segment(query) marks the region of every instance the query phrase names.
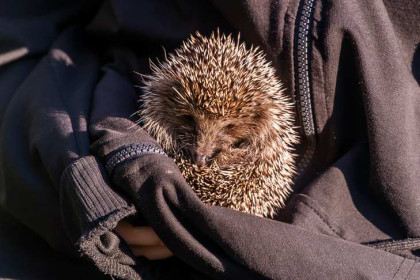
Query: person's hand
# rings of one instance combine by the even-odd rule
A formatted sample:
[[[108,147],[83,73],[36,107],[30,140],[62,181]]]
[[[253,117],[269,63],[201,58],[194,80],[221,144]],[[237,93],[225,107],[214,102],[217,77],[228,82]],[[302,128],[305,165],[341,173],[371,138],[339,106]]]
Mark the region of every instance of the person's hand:
[[[152,228],[148,226],[140,227],[134,227],[126,221],[120,221],[115,229],[115,230],[125,241],[129,246],[132,252],[136,256],[143,256],[150,260],[156,260],[165,259],[174,255],[164,244],[160,239]]]

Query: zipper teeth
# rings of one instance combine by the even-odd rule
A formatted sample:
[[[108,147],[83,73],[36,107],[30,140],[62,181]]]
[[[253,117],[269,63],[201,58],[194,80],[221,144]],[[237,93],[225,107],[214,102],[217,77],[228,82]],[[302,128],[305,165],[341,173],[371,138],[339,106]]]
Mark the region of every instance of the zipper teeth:
[[[297,33],[297,54],[298,82],[297,86],[298,90],[297,93],[298,103],[300,109],[303,126],[303,131],[308,141],[305,151],[298,165],[299,172],[303,171],[309,163],[315,149],[315,131],[313,119],[313,113],[310,92],[309,69],[309,60],[308,53],[309,43],[308,45],[311,18],[314,8],[314,4],[315,0],[303,0],[302,12],[299,21],[299,25]]]
[[[113,172],[113,171],[116,166],[124,161],[139,157],[144,155],[151,154],[157,154],[166,155],[164,151],[155,145],[151,143],[143,143],[141,144],[135,144],[121,147],[117,152],[108,159],[105,168],[110,176]]]

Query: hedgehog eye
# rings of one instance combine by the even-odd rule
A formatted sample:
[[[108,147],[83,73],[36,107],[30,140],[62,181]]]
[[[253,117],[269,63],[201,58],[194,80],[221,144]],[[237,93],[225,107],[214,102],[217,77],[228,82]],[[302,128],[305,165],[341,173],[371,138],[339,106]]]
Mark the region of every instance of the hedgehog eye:
[[[243,149],[247,147],[248,143],[247,139],[241,138],[239,139],[235,142],[234,143],[232,146],[232,148],[237,149]]]
[[[233,124],[229,124],[225,126],[225,129],[230,130],[234,128],[236,126]]]
[[[209,157],[209,159],[214,159],[222,150],[220,148],[216,148],[213,152]]]

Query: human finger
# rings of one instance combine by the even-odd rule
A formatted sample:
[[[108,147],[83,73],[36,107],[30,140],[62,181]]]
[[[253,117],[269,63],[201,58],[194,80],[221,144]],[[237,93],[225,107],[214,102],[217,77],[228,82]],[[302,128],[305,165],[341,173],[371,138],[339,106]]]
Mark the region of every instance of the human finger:
[[[165,259],[170,257],[174,255],[173,254],[165,245],[160,245],[156,246],[131,246],[132,253],[136,256],[143,256],[150,260],[156,260]]]
[[[163,243],[152,228],[147,226],[145,227],[134,227],[129,223],[125,221],[121,221],[117,226],[115,230],[125,241],[128,245],[137,246],[152,246],[164,244]]]

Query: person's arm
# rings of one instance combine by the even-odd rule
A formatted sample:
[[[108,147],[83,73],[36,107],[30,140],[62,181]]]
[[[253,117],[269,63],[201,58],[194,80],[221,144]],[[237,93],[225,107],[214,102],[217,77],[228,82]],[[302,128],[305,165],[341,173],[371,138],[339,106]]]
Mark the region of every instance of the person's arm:
[[[92,103],[92,94],[100,73],[97,56],[83,43],[86,39],[82,29],[64,27],[74,20],[85,20],[82,15],[91,8],[71,1],[67,4],[62,3],[58,6],[46,3],[30,7],[11,4],[2,11],[15,14],[0,19],[0,38],[3,43],[0,56],[0,203],[2,208],[45,240],[56,250],[80,258],[80,251],[90,258],[105,272],[111,272],[115,275],[137,279],[140,274],[128,266],[136,264],[126,245],[111,231],[122,218],[135,214],[135,207],[111,188],[102,164],[89,152],[90,142],[88,131],[89,114]]]
[[[60,208],[58,200],[61,175],[66,167],[77,158],[88,154],[88,146],[77,143],[88,143],[88,137],[81,132],[83,128],[82,124],[89,106],[89,96],[98,72],[98,67],[95,57],[84,48],[77,49],[65,41],[75,37],[75,30],[64,31],[66,24],[89,14],[93,4],[76,4],[72,1],[63,2],[58,6],[48,2],[38,5],[23,5],[18,1],[9,1],[2,4],[2,12],[0,18],[0,39],[2,46],[0,52],[0,200],[3,208],[17,219],[42,237],[57,250],[76,253],[74,248],[67,236],[61,221]],[[87,79],[85,83],[73,83],[83,76]],[[72,97],[80,103],[75,104],[70,102]],[[71,89],[66,83],[72,83]]]

